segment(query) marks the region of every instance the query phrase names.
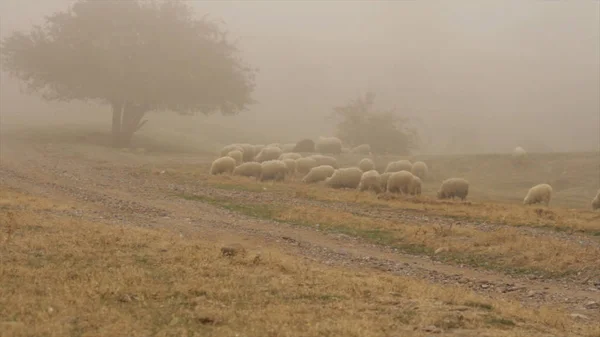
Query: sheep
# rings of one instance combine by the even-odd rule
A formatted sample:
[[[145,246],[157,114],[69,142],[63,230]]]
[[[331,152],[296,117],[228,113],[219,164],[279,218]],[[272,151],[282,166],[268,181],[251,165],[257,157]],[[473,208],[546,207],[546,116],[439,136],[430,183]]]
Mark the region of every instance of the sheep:
[[[321,165],[312,168],[308,173],[302,180],[303,183],[314,183],[319,182],[325,180],[330,177],[334,174],[335,170],[332,166],[328,165]]]
[[[356,189],[360,182],[362,177],[362,172],[359,168],[355,167],[348,168],[342,168],[335,170],[332,176],[325,180],[325,185],[334,188],[349,188]]]
[[[243,147],[238,144],[231,144],[222,148],[220,152],[220,156],[222,157],[227,156],[228,153],[233,151],[238,150],[243,153],[244,151]]]
[[[254,145],[253,147],[254,151],[254,156],[258,155],[265,147],[265,145],[259,144],[258,145]]]
[[[342,149],[341,153],[343,154],[347,154],[351,152],[351,149],[346,147],[342,147]]]
[[[414,163],[413,163],[411,171],[412,174],[418,177],[423,180],[424,180],[428,173],[428,169],[427,165],[423,162],[422,161],[418,161]]]
[[[538,203],[544,203],[548,207],[551,200],[553,191],[552,187],[548,184],[539,184],[529,189],[529,190],[523,201],[523,205],[528,205]]]
[[[315,152],[315,143],[313,140],[309,139],[303,139],[297,143],[296,144],[292,151],[295,152]]]
[[[302,174],[306,174],[314,167],[318,166],[316,160],[312,158],[306,157],[307,158],[302,158],[296,159],[296,168],[297,172]]]
[[[257,152],[255,152],[255,146],[246,143],[244,144],[236,144],[243,149],[243,161],[246,162],[251,162]]]
[[[518,165],[523,164],[525,160],[527,157],[527,153],[522,147],[518,146],[513,150],[512,155],[513,164]]]
[[[372,160],[368,158],[365,158],[360,161],[358,167],[364,172],[370,171],[375,169],[375,165],[373,161]]]
[[[246,162],[236,167],[233,171],[233,175],[250,177],[254,177],[259,180],[262,170],[261,164],[256,162]]]
[[[243,152],[239,150],[235,150],[228,153],[227,156],[231,157],[236,160],[236,165],[241,165],[239,164],[243,163]]]
[[[422,191],[422,180],[417,176],[413,175],[412,180],[409,186],[409,194],[418,196],[421,195]]]
[[[350,150],[351,153],[359,154],[363,154],[366,155],[371,153],[371,146],[368,144],[362,144],[355,147]]]
[[[281,156],[282,152],[281,148],[275,147],[271,147],[267,146],[261,150],[255,158],[254,158],[256,162],[263,162],[271,160],[276,160]]]
[[[280,181],[284,180],[287,171],[287,167],[283,161],[277,160],[270,160],[261,163],[261,174],[259,178],[260,181],[271,180]]]
[[[397,172],[393,172],[389,177],[387,184],[387,191],[391,193],[395,193],[410,194],[411,190],[411,185],[413,181],[413,176],[411,172],[404,170]]]
[[[342,143],[340,139],[336,137],[319,137],[319,138],[315,145],[315,151],[324,154],[340,154],[342,151]]]
[[[331,166],[335,168],[338,168],[337,159],[333,157],[329,156],[322,155],[316,154],[318,155],[312,155],[308,157],[313,159],[317,162],[317,166],[323,165],[327,165]]]
[[[293,143],[289,143],[287,144],[283,144],[281,147],[281,148],[284,153],[288,153],[293,152],[294,147],[295,149],[295,144]]]
[[[400,161],[390,162],[387,166],[385,172],[392,172],[406,171],[411,172],[412,168],[412,164],[410,161],[406,160],[398,160]]]
[[[369,170],[362,174],[360,182],[358,186],[359,191],[371,190],[376,193],[380,193],[382,191],[380,181],[380,174],[375,170]]]
[[[443,181],[440,188],[437,193],[437,199],[444,199],[458,197],[462,199],[460,200],[465,200],[468,194],[469,190],[469,182],[462,178],[450,178]]]
[[[213,162],[210,169],[210,174],[215,175],[217,175],[223,173],[232,173],[236,165],[236,161],[232,157],[226,156],[218,158],[214,161]]]
[[[266,147],[276,147],[280,149],[282,149],[282,145],[279,143],[272,143],[265,146]]]
[[[380,188],[382,191],[386,191],[387,189],[387,185],[389,178],[393,173],[391,172],[386,172],[388,173],[384,173],[379,176]]]
[[[296,161],[293,159],[284,159],[282,160],[286,166],[287,170],[287,175],[289,175],[290,176],[295,174],[296,170]]]
[[[595,197],[592,201],[591,206],[592,204],[592,210],[600,209],[600,191],[599,189]]]
[[[284,154],[280,155],[279,160],[291,159],[294,160],[301,158],[302,158],[302,155],[298,154],[300,153],[295,153],[291,152],[293,153],[282,153]]]

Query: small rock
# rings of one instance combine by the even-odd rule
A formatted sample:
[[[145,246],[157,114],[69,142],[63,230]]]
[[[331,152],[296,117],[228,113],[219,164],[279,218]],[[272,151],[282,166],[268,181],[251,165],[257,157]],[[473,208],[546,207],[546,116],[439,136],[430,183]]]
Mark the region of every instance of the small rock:
[[[485,284],[481,284],[481,288],[486,289],[490,288],[490,284],[484,283]]]
[[[584,306],[586,309],[590,309],[590,310],[594,309],[598,309],[600,308],[600,304],[594,301],[587,301]]]
[[[527,297],[534,297],[536,295],[536,291],[532,290],[531,290],[527,292]]]
[[[236,244],[231,244],[223,247],[221,248],[221,252],[223,256],[228,256],[245,255],[245,248],[240,244],[234,243]]]
[[[589,318],[588,316],[581,314],[576,313],[573,313],[569,315],[574,318],[588,320]]]
[[[434,325],[430,325],[430,326],[425,327],[424,326],[423,331],[433,333],[441,333],[442,331],[442,330]]]

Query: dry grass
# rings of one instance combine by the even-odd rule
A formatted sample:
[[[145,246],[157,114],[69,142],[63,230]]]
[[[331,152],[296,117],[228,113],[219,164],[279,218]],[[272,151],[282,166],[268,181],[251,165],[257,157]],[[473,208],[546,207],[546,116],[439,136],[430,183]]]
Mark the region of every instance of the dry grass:
[[[218,245],[202,238],[202,233],[182,238],[169,231],[112,226],[73,218],[51,211],[54,207],[49,200],[28,196],[2,188],[0,192],[1,225],[0,250],[0,330],[3,336],[331,336],[422,336],[422,326],[435,325],[453,335],[508,336],[536,336],[574,334],[598,336],[598,329],[572,321],[569,316],[557,309],[541,308],[535,311],[524,309],[517,303],[479,297],[463,289],[451,286],[437,287],[416,280],[351,269],[329,268],[271,250],[263,250],[260,258],[256,259],[256,251],[250,248],[247,256],[230,258],[220,257]]]

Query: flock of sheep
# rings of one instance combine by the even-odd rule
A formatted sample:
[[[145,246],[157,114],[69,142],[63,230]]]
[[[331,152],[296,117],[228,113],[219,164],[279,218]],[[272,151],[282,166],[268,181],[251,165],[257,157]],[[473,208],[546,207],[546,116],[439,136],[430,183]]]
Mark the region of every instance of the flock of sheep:
[[[348,152],[367,155],[371,153],[371,147],[367,144],[360,145],[352,149],[343,148],[341,140],[335,137],[321,137],[315,142],[309,139],[305,139],[295,144],[271,144],[267,145],[233,144],[225,146],[220,153],[221,157],[212,162],[210,174],[216,175],[225,173],[240,176],[253,177],[260,181],[282,181],[287,178],[292,180],[301,175],[303,183],[322,183],[332,188],[346,188],[355,189],[360,192],[365,191],[396,193],[408,195],[420,195],[422,183],[428,173],[428,166],[422,160],[412,163],[407,160],[399,160],[388,163],[384,173],[380,174],[375,168],[374,162],[368,158],[362,159],[356,167],[339,168],[336,158],[330,156]],[[450,178],[443,181],[437,193],[437,199],[451,199],[458,198],[465,200],[469,192],[469,182],[463,178]],[[548,206],[552,197],[552,187],[547,184],[539,184],[529,190],[523,201],[524,205],[542,203]],[[512,153],[514,164],[522,164],[527,156],[526,151],[518,146]],[[592,202],[592,209],[600,209],[600,190]]]

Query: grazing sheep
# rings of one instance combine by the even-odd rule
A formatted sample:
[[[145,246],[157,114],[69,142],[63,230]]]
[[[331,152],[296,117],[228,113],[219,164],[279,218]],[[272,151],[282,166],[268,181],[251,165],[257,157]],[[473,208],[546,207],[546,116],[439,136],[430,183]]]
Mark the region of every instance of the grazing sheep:
[[[296,160],[297,159],[302,158],[302,155],[298,154],[300,153],[295,153],[291,152],[293,153],[283,153],[279,158],[279,160],[290,159]]]
[[[424,180],[428,173],[428,169],[427,165],[423,162],[422,161],[418,161],[414,163],[413,163],[411,171],[412,174],[418,177],[423,180]]]
[[[548,207],[552,197],[552,191],[553,193],[552,187],[548,184],[538,184],[530,189],[525,197],[523,201],[523,205],[528,205],[538,203],[544,203]]]
[[[359,191],[371,190],[376,193],[380,193],[382,191],[380,183],[380,174],[375,170],[369,170],[362,174],[360,182],[358,186]]]
[[[255,145],[253,146],[254,150],[254,156],[258,155],[265,147],[265,145],[259,144],[260,145]]]
[[[384,173],[379,176],[380,187],[382,191],[386,191],[389,178],[393,173],[391,172],[386,172],[388,173]]]
[[[334,188],[349,188],[356,189],[360,183],[363,172],[359,168],[355,167],[348,168],[342,168],[335,170],[332,176],[325,180],[325,185]]]
[[[469,182],[462,178],[450,178],[443,181],[439,191],[438,190],[437,195],[438,199],[445,199],[449,198],[453,199],[456,197],[460,198],[465,201],[469,191]]]
[[[306,157],[307,158],[302,158],[296,159],[296,168],[297,172],[302,174],[306,174],[314,167],[318,166],[316,160],[312,158]]]
[[[292,143],[282,144],[281,148],[284,153],[288,153],[293,152],[294,149],[296,144]]]
[[[340,139],[336,137],[319,137],[319,138],[315,145],[315,151],[324,154],[340,154],[342,151],[342,143]]]
[[[317,166],[312,168],[308,173],[302,180],[303,183],[314,183],[318,182],[323,181],[330,177],[334,174],[335,170],[332,166],[328,165]]]
[[[222,148],[220,152],[220,156],[222,157],[227,156],[228,153],[233,151],[238,150],[243,153],[244,151],[243,147],[238,144],[231,144]]]
[[[247,144],[238,144],[238,146],[242,148],[243,156],[243,161],[245,162],[249,162],[253,161],[253,159],[256,153],[255,152],[255,146],[245,143]]]
[[[413,175],[413,178],[409,186],[409,194],[419,196],[417,195],[421,195],[422,191],[422,180],[417,176]]]
[[[256,162],[246,162],[236,167],[233,171],[233,175],[239,176],[254,177],[259,180],[262,170],[261,164]]]
[[[232,157],[226,156],[218,158],[214,161],[213,162],[210,169],[210,174],[215,175],[217,175],[223,173],[232,173],[236,165],[236,161]]]
[[[391,193],[395,193],[410,194],[411,189],[411,185],[413,181],[413,176],[411,172],[403,170],[398,172],[393,172],[390,176],[387,183],[387,191]]]
[[[411,172],[412,168],[412,164],[410,161],[406,160],[400,160],[398,161],[390,162],[387,166],[385,172],[392,172],[406,171]]]
[[[255,158],[256,163],[257,162],[263,162],[271,160],[276,160],[281,156],[282,152],[281,148],[267,146],[261,150]]]
[[[270,160],[261,163],[261,174],[259,180],[262,181],[271,180],[280,181],[284,180],[287,171],[287,167],[283,161],[277,160]]]
[[[309,139],[303,139],[297,143],[296,144],[293,150],[293,152],[315,152],[315,143],[313,140]]]
[[[287,171],[286,171],[288,176],[291,176],[295,174],[296,170],[296,161],[293,159],[283,159],[284,164],[286,165]]]
[[[518,165],[523,164],[527,157],[527,153],[522,147],[518,146],[513,150],[512,154],[513,164],[514,164]]]
[[[371,153],[371,148],[369,144],[362,144],[355,147],[350,150],[351,153],[368,155],[369,154]]]
[[[372,160],[368,158],[365,158],[360,161],[358,167],[364,172],[370,171],[375,169],[375,165],[373,161]]]
[[[279,143],[272,143],[265,146],[266,147],[276,147],[280,149],[282,149],[282,145]]]
[[[596,197],[593,199],[591,204],[592,206],[592,210],[600,209],[600,190],[598,190]]]
[[[239,164],[243,163],[243,152],[239,150],[235,150],[228,153],[227,156],[231,157],[236,160],[236,165],[241,165]]]
[[[331,166],[335,168],[338,168],[337,159],[333,157],[329,156],[322,155],[316,154],[318,155],[312,155],[308,157],[313,159],[317,162],[317,166],[323,165],[327,165]]]

